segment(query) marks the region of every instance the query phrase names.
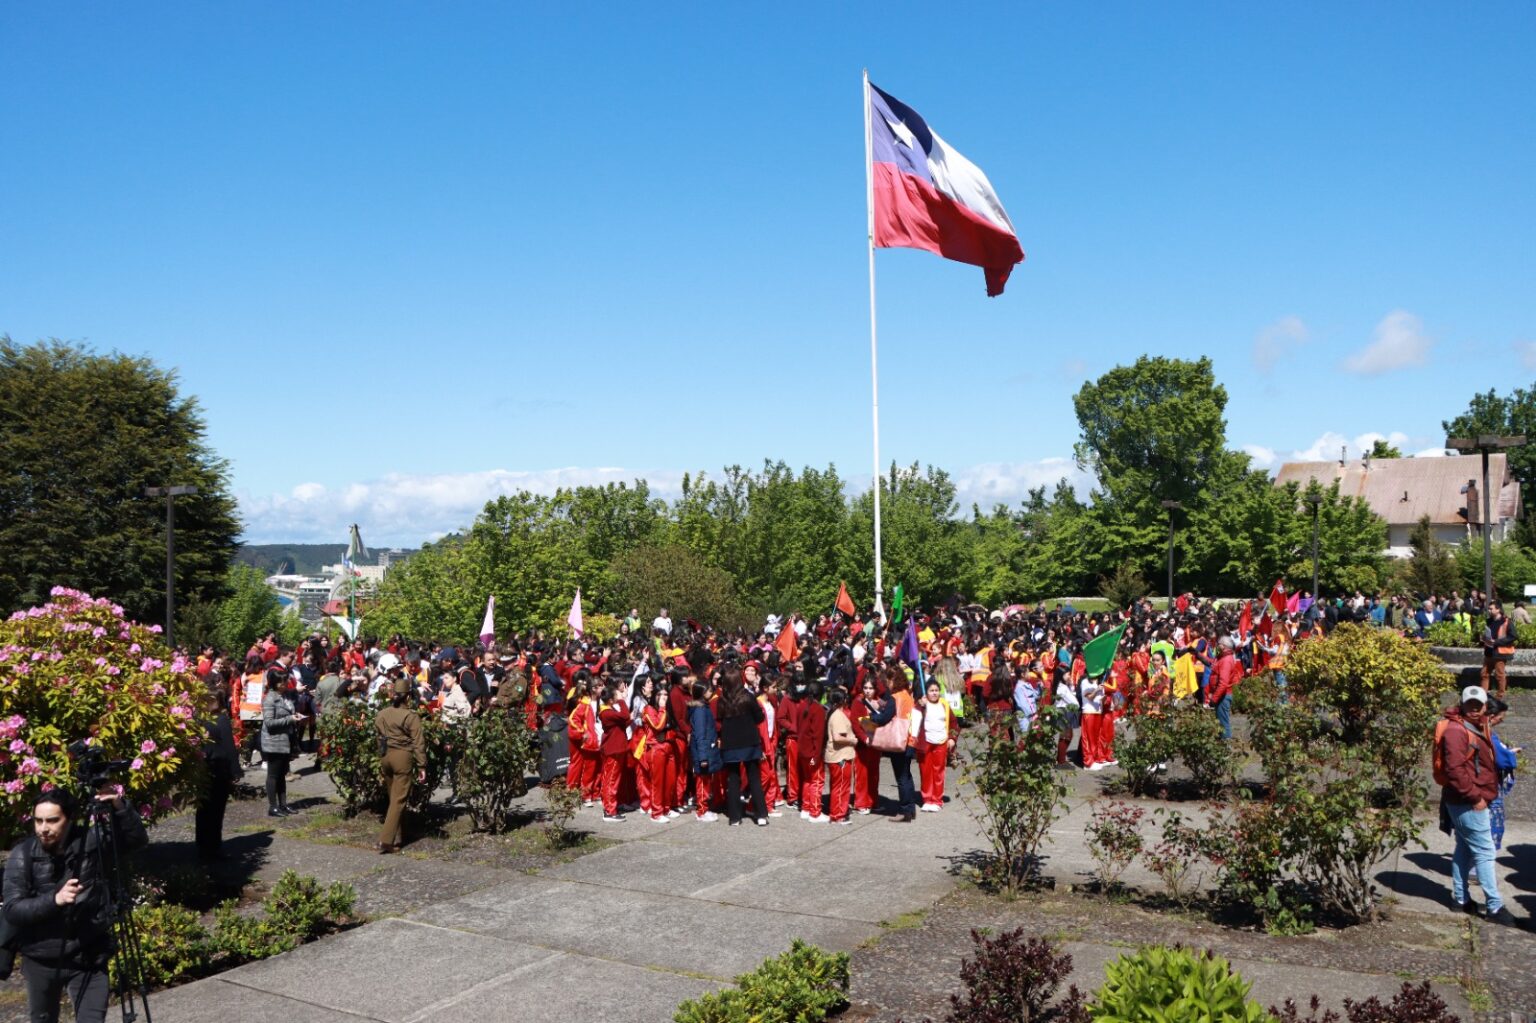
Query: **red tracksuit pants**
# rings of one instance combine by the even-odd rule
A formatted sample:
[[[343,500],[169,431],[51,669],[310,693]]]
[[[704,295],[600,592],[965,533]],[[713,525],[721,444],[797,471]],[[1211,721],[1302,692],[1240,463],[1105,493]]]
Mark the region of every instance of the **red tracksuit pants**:
[[[772,753],[765,751],[765,755],[760,763],[761,781],[764,793],[765,811],[773,811],[782,800],[782,797],[775,758]]]
[[[801,790],[801,775],[799,761],[799,744],[797,736],[790,735],[785,738],[786,772],[786,785],[787,801],[798,802]]]
[[[574,746],[570,750],[570,758],[567,777],[567,787],[579,790],[584,801],[593,802],[599,797],[600,754],[596,751],[590,751]]]
[[[601,760],[601,783],[600,787],[603,810],[606,815],[616,815],[618,811],[620,788],[624,772],[624,762],[630,755],[626,749],[619,752],[603,754]]]
[[[943,806],[943,800],[948,750],[946,745],[930,746],[920,757],[920,771],[922,804],[927,805]]]
[[[676,787],[675,765],[670,744],[662,743],[648,746],[636,772],[642,811],[653,817],[663,817],[674,805],[674,795]]]
[[[856,809],[874,809],[878,801],[878,789],[881,759],[881,753],[868,745],[861,745],[856,748],[856,758],[854,764],[854,805]]]
[[[827,764],[830,783],[830,816],[833,821],[847,820],[850,813],[850,788],[855,767],[853,759],[838,763]]]
[[[1104,734],[1107,717],[1102,713],[1094,713],[1084,712],[1081,717],[1081,731],[1080,750],[1083,766],[1088,767],[1098,763],[1106,762],[1109,758],[1104,740]]]
[[[823,770],[819,759],[814,767],[807,758],[799,762],[797,772],[799,783],[800,808],[803,813],[808,813],[814,817],[822,814]]]
[[[694,779],[695,785],[695,798],[697,805],[696,815],[700,817],[711,811],[712,806],[720,802],[722,798],[721,793],[723,789],[723,775],[719,772],[711,774],[696,774]]]

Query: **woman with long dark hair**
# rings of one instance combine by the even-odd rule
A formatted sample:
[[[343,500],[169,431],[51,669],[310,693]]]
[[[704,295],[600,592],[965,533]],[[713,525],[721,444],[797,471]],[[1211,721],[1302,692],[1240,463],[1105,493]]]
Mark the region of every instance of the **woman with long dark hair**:
[[[721,753],[725,776],[727,817],[731,826],[739,826],[742,818],[741,775],[746,773],[753,817],[758,827],[766,826],[768,822],[759,764],[763,754],[762,741],[759,726],[764,718],[764,710],[744,684],[741,669],[734,664],[728,664],[718,672],[721,691],[717,706]]]

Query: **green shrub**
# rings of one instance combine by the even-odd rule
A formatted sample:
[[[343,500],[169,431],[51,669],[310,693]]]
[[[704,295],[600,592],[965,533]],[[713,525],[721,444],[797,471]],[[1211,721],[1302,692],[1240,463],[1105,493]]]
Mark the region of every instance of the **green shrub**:
[[[1097,878],[1102,889],[1107,891],[1116,888],[1123,873],[1142,851],[1144,843],[1140,830],[1140,823],[1145,814],[1144,809],[1121,802],[1110,802],[1096,806],[1085,831],[1089,851],[1097,865]]]
[[[1172,723],[1165,714],[1141,714],[1130,718],[1131,730],[1129,735],[1117,736],[1115,743],[1115,756],[1121,766],[1128,791],[1133,795],[1142,796],[1159,776],[1159,766],[1174,758],[1174,745]]]
[[[129,983],[143,983],[153,987],[162,987],[206,972],[214,946],[210,935],[195,912],[174,904],[135,905],[130,919],[138,932],[142,966],[142,977],[128,979]],[[114,986],[123,981],[124,957],[119,953],[110,961],[110,976]]]
[[[1016,742],[1005,729],[988,730],[978,751],[968,753],[963,777],[974,786],[982,802],[977,819],[993,850],[987,869],[987,879],[1010,893],[1034,878],[1038,868],[1037,851],[1049,833],[1049,829],[1066,804],[1066,785],[1055,768],[1059,713],[1054,707],[1041,707],[1033,725]]]
[[[1271,671],[1267,670],[1245,678],[1234,688],[1232,710],[1234,714],[1250,715],[1256,710],[1264,706],[1278,703],[1280,698],[1280,690]]]
[[[374,717],[385,704],[376,701],[348,703],[340,712],[323,715],[319,723],[320,746],[319,765],[327,773],[341,798],[348,817],[366,809],[382,810],[387,796],[383,787]],[[422,727],[427,757],[425,782],[413,782],[406,808],[416,813],[424,809],[443,780],[454,753],[456,729],[430,713],[421,713]]]
[[[574,836],[570,826],[582,802],[580,789],[566,785],[565,779],[555,779],[546,790],[547,836],[551,846],[562,848],[570,844]]]
[[[297,936],[300,941],[306,941],[322,935],[353,915],[356,899],[355,888],[339,880],[324,889],[314,877],[301,875],[290,869],[283,873],[262,903],[267,922],[279,931]]]
[[[240,914],[236,901],[230,900],[216,907],[214,915],[213,947],[225,960],[228,966],[267,958],[295,949],[300,943],[298,936],[280,930],[263,917]]]
[[[849,956],[845,953],[827,953],[796,938],[787,952],[766,961],[755,970],[735,978],[736,987],[709,994],[681,1003],[674,1016],[675,1023],[816,1023],[848,1006]]]
[[[1430,625],[1425,631],[1425,641],[1432,646],[1459,648],[1469,648],[1476,645],[1470,628],[1451,621],[1443,621]]]
[[[476,717],[459,726],[450,741],[453,755],[452,785],[455,798],[466,806],[476,830],[498,833],[505,827],[508,812],[513,800],[527,793],[527,776],[538,769],[540,751],[535,735],[527,726],[519,707],[514,715],[499,710]]]
[[[159,626],[144,626],[123,618],[123,609],[107,599],[56,586],[46,604],[14,613],[0,625],[0,749],[0,849],[25,834],[31,796],[43,786],[73,786],[73,762],[66,749],[76,741],[86,740],[108,758],[130,762],[119,776],[129,800],[146,820],[162,817],[202,786],[203,696],[207,687],[194,675],[188,662],[162,646]]]
[[[1187,909],[1200,890],[1207,862],[1220,855],[1221,845],[1213,841],[1213,834],[1194,827],[1176,810],[1161,808],[1154,811],[1154,817],[1161,822],[1160,839],[1156,844],[1145,845],[1142,854],[1145,865],[1161,879],[1171,899],[1182,909]]]
[[[1207,952],[1194,953],[1177,947],[1150,946],[1133,955],[1120,957],[1106,967],[1106,981],[1088,1007],[1093,1023],[1270,1023],[1271,1017],[1260,1005],[1247,999],[1250,984],[1232,970],[1227,960]]]
[[[1295,646],[1287,666],[1288,689],[1292,697],[1332,714],[1340,726],[1342,741],[1351,744],[1360,742],[1377,717],[1394,712],[1427,714],[1431,719],[1438,710],[1439,695],[1448,682],[1438,659],[1422,644],[1409,640],[1390,630],[1345,623],[1323,638],[1314,638]]]
[[[1223,737],[1220,725],[1213,713],[1192,705],[1174,707],[1169,719],[1173,752],[1190,773],[1197,794],[1207,797],[1215,796],[1233,782],[1239,760],[1235,745]]]
[[[1536,648],[1536,622],[1528,624],[1514,623],[1514,632],[1517,648],[1524,649]]]

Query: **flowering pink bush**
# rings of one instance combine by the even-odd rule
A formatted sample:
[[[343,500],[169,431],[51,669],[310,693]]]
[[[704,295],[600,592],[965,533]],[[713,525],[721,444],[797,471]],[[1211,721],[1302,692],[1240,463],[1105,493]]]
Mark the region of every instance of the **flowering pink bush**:
[[[24,830],[32,795],[44,785],[73,785],[68,745],[80,739],[101,747],[109,759],[131,761],[131,766],[117,777],[146,821],[170,811],[181,797],[194,795],[201,780],[202,711],[207,702],[206,689],[186,661],[167,652],[158,638],[160,628],[127,621],[120,605],[57,586],[47,604],[17,612],[0,625],[0,791],[0,848],[8,845]]]

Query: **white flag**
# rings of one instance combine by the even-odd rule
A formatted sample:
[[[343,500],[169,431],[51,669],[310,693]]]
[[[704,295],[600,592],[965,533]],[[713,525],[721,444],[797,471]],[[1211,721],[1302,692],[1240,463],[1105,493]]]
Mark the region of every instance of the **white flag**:
[[[487,646],[495,639],[494,615],[495,596],[489,596],[480,634],[481,643]]]
[[[568,624],[572,629],[575,636],[580,637],[583,632],[583,618],[580,591],[578,587],[567,620]]]

